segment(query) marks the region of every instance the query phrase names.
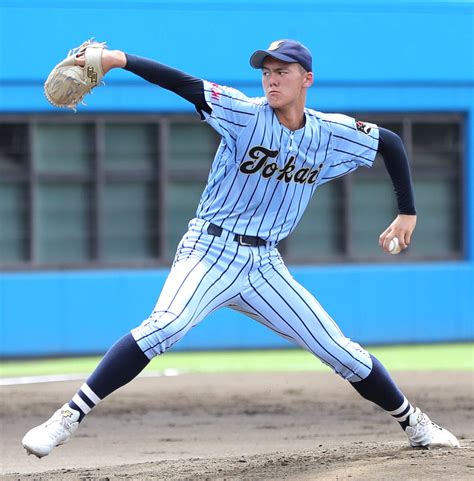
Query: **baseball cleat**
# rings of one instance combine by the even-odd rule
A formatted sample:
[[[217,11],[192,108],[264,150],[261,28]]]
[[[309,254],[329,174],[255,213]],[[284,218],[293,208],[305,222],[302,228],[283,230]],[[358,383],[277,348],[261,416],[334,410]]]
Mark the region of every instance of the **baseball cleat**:
[[[49,454],[55,447],[66,443],[78,427],[79,412],[73,410],[66,404],[56,411],[51,418],[44,423],[31,429],[27,432],[22,441],[23,446],[29,454],[35,455],[39,458],[43,457]]]
[[[447,430],[432,422],[429,417],[418,408],[416,408],[415,412],[409,416],[409,426],[406,427],[405,431],[408,436],[410,445],[413,447],[423,447],[427,448],[434,447],[441,447],[456,448],[460,447],[459,442],[455,436]]]

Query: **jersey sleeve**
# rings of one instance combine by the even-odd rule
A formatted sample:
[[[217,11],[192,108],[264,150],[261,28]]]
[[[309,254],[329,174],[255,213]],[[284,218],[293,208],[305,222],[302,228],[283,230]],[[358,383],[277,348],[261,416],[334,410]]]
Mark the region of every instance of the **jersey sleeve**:
[[[326,114],[324,120],[329,129],[331,137],[332,152],[330,165],[328,170],[325,174],[324,181],[328,181],[346,174],[356,169],[360,166],[371,167],[375,159],[377,153],[379,138],[379,130],[377,125],[360,121],[348,116],[340,114]]]
[[[234,142],[242,129],[246,127],[253,117],[257,114],[261,104],[261,99],[248,97],[241,92],[233,88],[224,86],[206,81],[204,81],[204,94],[206,102],[212,110],[209,114],[201,110],[201,114],[205,121],[211,125],[218,133],[228,140],[232,139]]]

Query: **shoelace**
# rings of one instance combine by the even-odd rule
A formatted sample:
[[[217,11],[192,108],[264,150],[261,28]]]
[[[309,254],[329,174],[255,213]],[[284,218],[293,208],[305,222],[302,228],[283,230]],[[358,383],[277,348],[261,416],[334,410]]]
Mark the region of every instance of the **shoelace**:
[[[442,430],[442,428],[438,425],[430,420],[425,414],[417,424],[416,426],[416,430],[415,434],[417,438],[419,437],[423,437],[428,434],[431,434],[432,430],[435,429]]]
[[[65,417],[60,413],[59,418],[55,417],[45,425],[45,429],[47,427],[54,426],[54,430],[48,432],[48,436],[51,440],[55,440],[58,437],[63,434],[64,430],[66,430],[69,432],[72,423],[69,419]]]

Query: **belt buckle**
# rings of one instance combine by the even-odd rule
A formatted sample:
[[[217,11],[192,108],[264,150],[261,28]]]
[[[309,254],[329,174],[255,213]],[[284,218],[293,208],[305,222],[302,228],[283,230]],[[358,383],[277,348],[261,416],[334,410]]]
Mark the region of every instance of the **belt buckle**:
[[[245,246],[253,246],[253,244],[252,243],[248,243],[244,241],[244,235],[238,235],[238,241],[240,245]]]

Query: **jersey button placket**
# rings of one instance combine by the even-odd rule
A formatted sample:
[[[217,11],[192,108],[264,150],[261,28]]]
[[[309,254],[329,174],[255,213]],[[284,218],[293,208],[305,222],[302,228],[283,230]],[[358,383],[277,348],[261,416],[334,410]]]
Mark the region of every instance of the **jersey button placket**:
[[[287,151],[293,151],[293,145],[294,131],[289,131],[289,140],[287,144]]]

